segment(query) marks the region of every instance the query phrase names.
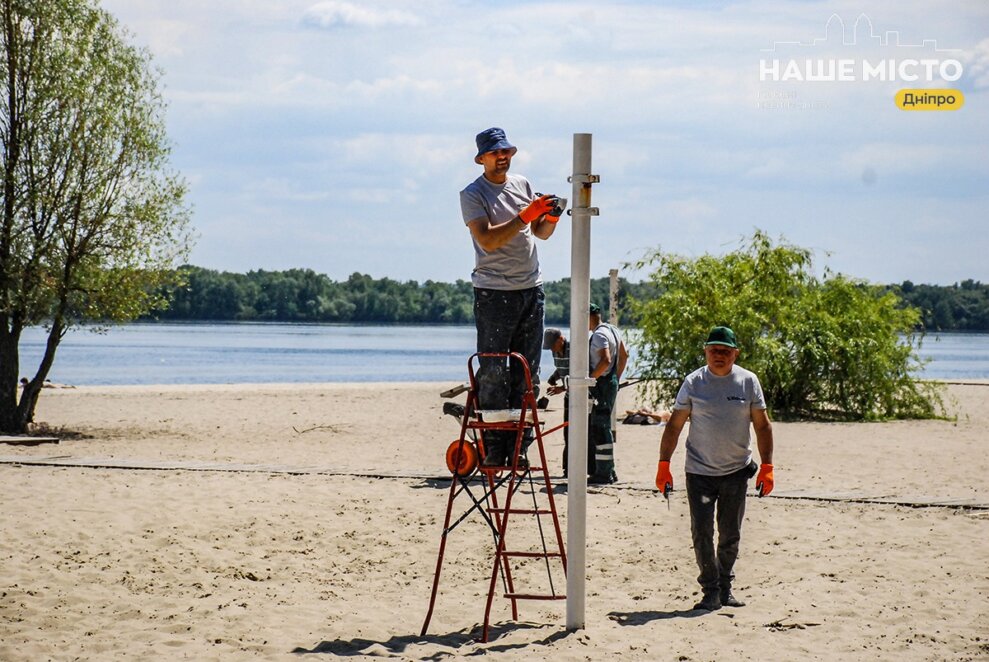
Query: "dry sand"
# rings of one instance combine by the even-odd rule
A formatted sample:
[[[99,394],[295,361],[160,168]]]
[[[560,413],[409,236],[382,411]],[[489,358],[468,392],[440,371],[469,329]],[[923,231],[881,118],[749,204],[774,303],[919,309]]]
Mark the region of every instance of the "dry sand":
[[[445,474],[443,451],[460,429],[442,413],[438,393],[451,384],[99,387],[44,391],[37,419],[85,435],[53,446],[0,446],[0,659],[294,659],[307,653],[437,660],[484,653],[508,659],[775,660],[989,660],[989,509],[914,506],[875,502],[987,501],[989,385],[951,386],[958,420],[869,424],[775,424],[777,490],[771,498],[749,500],[735,590],[748,606],[706,614],[689,610],[698,596],[685,496],[674,492],[670,509],[652,487],[661,426],[619,426],[617,461],[621,484],[592,490],[588,496],[586,628],[572,633],[565,629],[565,602],[522,602],[517,623],[500,595],[495,598],[490,643],[475,643],[491,569],[492,537],[480,518],[473,515],[449,536],[444,573],[428,635],[419,636],[428,601],[449,482],[427,478]],[[557,433],[545,439],[550,465],[558,472],[563,438]],[[620,409],[638,406],[631,388],[621,392]],[[682,488],[683,448],[674,457],[675,477]],[[567,501],[561,485],[556,498],[565,526]],[[47,458],[84,466],[26,465]],[[105,468],[117,464],[175,469]],[[547,414],[549,425],[560,421],[561,411]],[[196,467],[243,470],[197,471]]]

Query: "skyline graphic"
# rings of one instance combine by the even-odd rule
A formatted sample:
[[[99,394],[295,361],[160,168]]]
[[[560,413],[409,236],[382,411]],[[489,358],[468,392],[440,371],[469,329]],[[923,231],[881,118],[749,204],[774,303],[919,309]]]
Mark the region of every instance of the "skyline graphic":
[[[947,53],[961,53],[962,49],[952,48],[940,48],[937,39],[922,39],[920,43],[900,43],[901,32],[897,30],[889,30],[882,33],[876,33],[872,20],[867,14],[861,12],[856,19],[851,31],[851,41],[847,39],[848,32],[843,19],[837,14],[832,14],[825,24],[824,37],[813,38],[810,42],[792,41],[774,41],[772,47],[759,50],[763,52],[776,52],[780,46],[816,47],[822,44],[834,44],[833,32],[835,23],[840,27],[840,46],[850,47],[868,45],[890,48],[929,48],[936,52]],[[859,45],[860,24],[864,22],[868,27],[867,43]]]

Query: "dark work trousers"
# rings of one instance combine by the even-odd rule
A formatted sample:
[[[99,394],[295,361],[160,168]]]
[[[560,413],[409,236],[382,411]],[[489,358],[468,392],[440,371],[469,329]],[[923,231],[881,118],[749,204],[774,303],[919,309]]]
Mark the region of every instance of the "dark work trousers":
[[[563,474],[566,478],[568,474],[569,440],[569,425],[563,429],[564,440],[563,459]],[[589,440],[587,446],[587,474],[590,475],[595,472],[595,465],[593,440]],[[569,423],[569,392],[564,398],[564,422]],[[589,414],[589,422],[592,414]]]
[[[477,332],[477,352],[505,353],[518,352],[528,361],[534,392],[538,398],[539,369],[544,331],[544,293],[541,286],[520,290],[499,290],[475,288],[474,313]],[[481,358],[478,369],[478,397],[480,408],[494,410],[520,408],[526,387],[524,370],[517,360]],[[513,434],[504,432],[487,432],[485,436],[485,445],[500,444],[507,450],[510,443],[514,442]]]
[[[612,412],[615,406],[618,390],[618,379],[613,369],[607,374],[597,378],[596,384],[591,390],[594,401],[590,414],[589,423],[589,438],[588,445],[593,451],[592,456],[594,461],[589,463],[589,473],[606,478],[612,475],[615,469],[614,456],[614,438],[611,425]]]
[[[705,594],[718,591],[723,592],[730,589],[734,578],[733,567],[738,555],[741,525],[744,517],[747,482],[751,474],[747,467],[726,476],[710,476],[686,473],[686,486],[691,518],[692,537],[696,560],[700,571],[698,580]],[[714,525],[717,520],[718,538],[717,551],[714,544]]]

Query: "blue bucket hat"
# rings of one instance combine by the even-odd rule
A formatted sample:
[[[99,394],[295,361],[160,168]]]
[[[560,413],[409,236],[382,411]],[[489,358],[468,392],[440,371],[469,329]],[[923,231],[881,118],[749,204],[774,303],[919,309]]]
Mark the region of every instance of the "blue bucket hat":
[[[485,153],[501,149],[511,149],[513,154],[517,151],[517,148],[509,142],[503,129],[496,127],[492,127],[476,135],[476,143],[478,150],[475,160],[476,161]]]

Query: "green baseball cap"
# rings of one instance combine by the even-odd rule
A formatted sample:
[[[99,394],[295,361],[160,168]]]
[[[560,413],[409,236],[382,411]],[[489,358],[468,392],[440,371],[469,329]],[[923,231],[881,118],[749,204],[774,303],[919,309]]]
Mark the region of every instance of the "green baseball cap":
[[[731,328],[724,326],[713,327],[704,346],[713,345],[721,345],[733,348],[737,348],[737,343],[735,334]]]

